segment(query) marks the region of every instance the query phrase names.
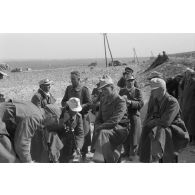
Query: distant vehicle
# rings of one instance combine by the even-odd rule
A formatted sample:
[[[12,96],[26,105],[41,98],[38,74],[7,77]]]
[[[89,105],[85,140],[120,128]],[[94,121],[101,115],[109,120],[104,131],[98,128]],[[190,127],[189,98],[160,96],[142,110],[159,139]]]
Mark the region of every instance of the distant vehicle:
[[[89,64],[88,67],[93,67],[97,66],[97,62],[93,62]]]
[[[116,60],[113,61],[113,66],[124,66],[128,64],[125,63],[121,63],[120,61]],[[110,63],[107,65],[112,66],[112,62],[108,62]]]
[[[22,72],[22,68],[14,68],[16,69],[12,69],[11,72]]]
[[[26,68],[26,71],[32,71],[32,69],[30,68]]]

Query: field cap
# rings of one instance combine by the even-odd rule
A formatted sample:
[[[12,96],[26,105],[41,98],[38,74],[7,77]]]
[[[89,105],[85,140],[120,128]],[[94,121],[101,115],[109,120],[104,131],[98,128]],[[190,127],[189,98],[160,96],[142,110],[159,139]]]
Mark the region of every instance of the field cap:
[[[57,117],[58,118],[60,118],[62,111],[63,110],[59,107],[53,104],[48,104],[44,107],[44,111],[45,110],[49,113]]]
[[[80,72],[78,71],[73,71],[70,73],[76,76],[76,77],[80,78]]]
[[[150,84],[151,90],[153,90],[159,88],[166,89],[166,83],[163,79],[159,78],[153,78],[152,80],[151,78]]]
[[[129,67],[126,67],[125,69],[125,73],[133,73],[135,71]]]
[[[131,80],[135,80],[134,76],[132,75],[127,75],[126,77],[126,81]]]
[[[39,85],[52,85],[54,82],[48,79],[44,79],[40,81],[39,80]]]
[[[155,71],[151,72],[147,79],[150,80],[154,78],[159,78],[163,79],[163,74],[159,72]]]
[[[111,77],[107,75],[103,75],[101,79],[100,78],[99,87],[98,89],[101,89],[106,86],[112,84],[113,86],[114,83]]]
[[[72,111],[76,112],[80,112],[82,109],[80,102],[80,99],[75,97],[70,98],[67,102],[67,104]]]

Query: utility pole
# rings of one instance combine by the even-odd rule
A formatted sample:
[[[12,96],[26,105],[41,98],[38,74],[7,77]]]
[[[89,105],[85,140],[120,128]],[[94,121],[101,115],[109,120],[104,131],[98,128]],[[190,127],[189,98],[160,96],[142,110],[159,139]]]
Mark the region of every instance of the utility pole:
[[[110,46],[107,35],[107,33],[103,33],[104,41],[104,48],[105,54],[106,68],[108,65],[107,54],[106,43],[108,48],[111,58],[112,62],[112,67],[114,64],[113,58]]]
[[[109,43],[108,38],[106,32],[105,35],[108,47],[110,54],[112,62],[112,67],[114,65],[113,60],[112,54]]]
[[[139,65],[139,61],[137,56],[135,48],[133,48],[134,56],[134,62],[138,61],[137,62],[138,66]]]
[[[106,33],[103,33],[104,43],[104,47],[105,55],[106,67],[108,66],[107,61],[107,57],[106,44]]]

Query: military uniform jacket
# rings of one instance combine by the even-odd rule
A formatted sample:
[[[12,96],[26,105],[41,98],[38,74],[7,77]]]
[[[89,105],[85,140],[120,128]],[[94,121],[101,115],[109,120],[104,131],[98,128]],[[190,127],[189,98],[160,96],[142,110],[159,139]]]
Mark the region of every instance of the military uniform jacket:
[[[166,93],[162,100],[160,104],[156,105],[158,108],[158,116],[156,117],[155,124],[157,126],[161,126],[165,128],[172,127],[172,126],[176,127],[176,126],[181,128],[185,133],[187,130],[183,121],[181,118],[181,113],[179,104],[177,100],[172,96],[167,93]],[[155,110],[154,108],[153,112]],[[174,129],[173,127],[172,129]]]
[[[74,133],[76,145],[77,148],[82,149],[84,142],[84,133],[83,124],[82,115],[79,113],[77,113],[74,117],[68,120],[64,125],[64,129],[61,130],[59,134],[59,135],[62,139],[63,136],[65,136],[64,131],[65,129],[69,128],[69,130],[74,129]],[[63,113],[61,117],[63,118]]]
[[[28,162],[32,160],[31,158],[30,149],[31,143],[31,139],[34,135],[36,130],[44,128],[43,127],[43,111],[30,102],[27,103],[23,102],[8,102],[10,103],[5,102],[7,103],[2,103],[0,106],[0,134],[3,134],[8,135],[14,146],[15,151],[21,162]]]
[[[140,89],[134,87],[131,89],[126,89],[128,88],[121,89],[119,93],[121,96],[126,95],[129,101],[130,99],[131,101],[131,105],[127,104],[128,112],[129,115],[135,115],[140,116],[140,110],[143,106],[144,104],[142,94]]]
[[[72,85],[69,85],[66,89],[65,94],[61,102],[61,105],[64,107],[66,103],[70,98],[74,97],[79,98],[83,109],[81,112],[83,114],[87,114],[88,110],[89,111],[91,103],[91,99],[89,91],[87,87],[83,86],[78,86],[75,90]]]
[[[106,101],[106,100],[101,101],[100,105],[100,109],[97,117],[95,123],[95,128],[97,127],[103,129],[107,129],[122,128],[118,125],[119,123],[123,117],[126,111],[126,103],[124,99],[117,94],[114,94],[110,99]]]
[[[32,97],[31,102],[35,104],[37,106],[43,108],[48,104],[53,104],[57,101],[56,100],[50,93],[50,96],[48,96],[40,89],[39,89],[36,94]]]

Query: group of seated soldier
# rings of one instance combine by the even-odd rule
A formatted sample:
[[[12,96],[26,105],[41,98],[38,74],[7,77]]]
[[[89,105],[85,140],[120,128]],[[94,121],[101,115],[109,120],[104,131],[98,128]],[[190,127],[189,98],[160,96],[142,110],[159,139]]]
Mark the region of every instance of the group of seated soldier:
[[[189,136],[186,128],[181,116],[179,104],[175,98],[167,93],[166,84],[161,75],[156,74],[152,75],[149,79],[151,90],[147,113],[143,125],[141,122],[140,112],[144,104],[142,93],[137,84],[132,69],[126,68],[122,78],[123,84],[119,81],[120,91],[118,93],[111,77],[107,75],[103,75],[99,81],[91,96],[88,88],[81,84],[80,73],[77,71],[73,71],[70,76],[72,84],[67,87],[61,102],[61,108],[55,105],[56,100],[49,91],[53,83],[50,79],[45,79],[39,82],[39,88],[29,103],[11,101],[0,104],[0,162],[72,162],[79,161],[84,162],[90,146],[93,157],[93,162],[104,162],[109,163],[120,162],[123,157],[131,161],[137,159],[141,162],[175,162],[175,152],[178,152],[186,146],[189,140]],[[91,140],[89,113],[90,109],[96,117],[93,134]]]

